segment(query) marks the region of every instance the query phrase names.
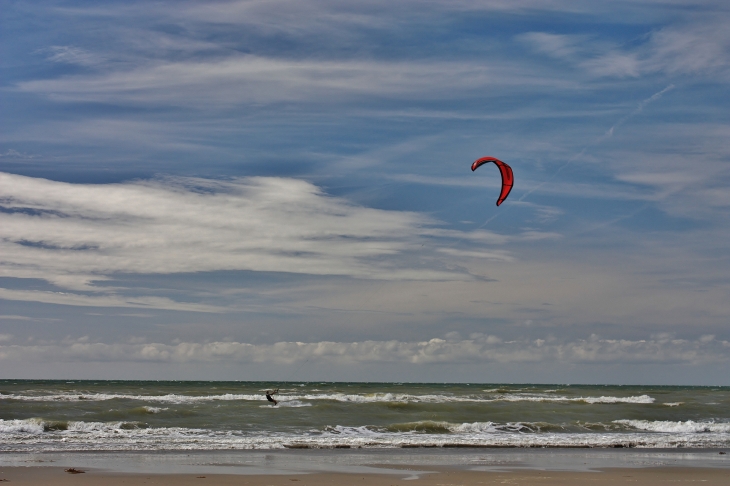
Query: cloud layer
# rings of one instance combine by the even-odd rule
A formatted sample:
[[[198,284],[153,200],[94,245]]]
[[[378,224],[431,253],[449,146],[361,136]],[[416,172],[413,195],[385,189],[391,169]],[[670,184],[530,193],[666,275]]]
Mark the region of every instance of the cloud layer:
[[[730,359],[730,342],[716,340],[712,334],[693,341],[659,336],[648,340],[611,340],[593,336],[588,340],[559,341],[553,338],[528,340],[506,341],[491,335],[476,335],[466,340],[457,340],[436,338],[425,341],[406,342],[398,340],[353,342],[279,342],[272,344],[255,344],[236,342],[184,343],[172,344],[153,343],[145,344],[109,344],[89,341],[86,337],[76,342],[41,345],[0,345],[0,359],[14,360],[35,359],[46,361],[118,362],[124,361],[174,363],[215,362],[288,364],[304,362],[311,359],[321,363],[348,365],[370,363],[450,364],[469,363],[546,363],[553,362],[579,364],[584,363],[606,364],[615,362],[641,364],[653,363],[674,364],[680,363],[687,364],[727,363]]]
[[[174,178],[161,180],[107,185],[78,185],[0,173],[0,247],[2,254],[0,274],[10,277],[41,278],[65,288],[91,291],[100,289],[89,284],[113,273],[187,273],[223,270],[243,270],[390,279],[451,279],[464,277],[453,272],[401,267],[388,257],[416,249],[418,236],[438,233],[430,219],[415,213],[364,208],[325,194],[313,184],[301,180],[259,177],[220,181]]]
[[[606,4],[566,0],[415,1],[259,0],[59,3],[39,1],[32,6],[11,2],[0,36],[3,43],[0,136],[0,334],[6,356],[25,353],[47,368],[46,354],[71,364],[93,359],[163,368],[189,362],[192,369],[247,363],[258,372],[317,355],[327,363],[443,364],[444,375],[480,363],[514,363],[532,377],[541,363],[631,363],[640,366],[726,362],[729,317],[730,139],[727,93],[730,76],[730,11],[722,0],[620,0]],[[497,171],[469,172],[470,162],[487,154],[511,163],[517,184],[504,206],[494,207],[499,182]],[[84,342],[59,342],[65,336],[92,335]],[[450,332],[476,337],[437,340]],[[677,338],[646,337],[672,331]]]
[[[529,85],[536,89],[542,86],[555,86],[555,81],[535,79],[523,69],[500,62],[490,66],[483,66],[466,63],[442,61],[438,62],[329,61],[274,59],[248,55],[213,61],[194,61],[160,64],[100,75],[71,76],[59,79],[22,82],[17,86],[21,91],[49,96],[58,101],[84,101],[143,105],[158,104],[186,106],[208,109],[239,104],[249,104],[300,101],[331,103],[361,97],[397,98],[402,101],[423,98],[453,99],[490,86],[510,87],[516,85]]]

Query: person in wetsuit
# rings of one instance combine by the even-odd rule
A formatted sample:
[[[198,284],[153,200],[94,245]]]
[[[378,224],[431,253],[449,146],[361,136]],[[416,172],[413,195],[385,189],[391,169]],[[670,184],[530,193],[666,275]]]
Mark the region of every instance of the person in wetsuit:
[[[268,401],[274,403],[272,404],[276,405],[279,403],[271,396],[273,395],[277,393],[278,393],[278,389],[272,391],[271,390],[267,390],[266,393],[266,397]]]

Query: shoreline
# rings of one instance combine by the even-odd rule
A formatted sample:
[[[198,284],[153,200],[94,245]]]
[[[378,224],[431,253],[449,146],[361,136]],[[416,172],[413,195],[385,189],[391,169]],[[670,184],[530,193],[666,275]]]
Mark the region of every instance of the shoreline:
[[[407,469],[411,475],[428,474],[432,471],[490,472],[541,471],[587,473],[610,469],[682,468],[689,469],[730,469],[730,455],[724,449],[579,449],[553,448],[533,449],[503,448],[409,449],[329,449],[218,451],[140,451],[48,452],[26,453],[0,452],[0,469],[72,468],[99,471],[111,474],[195,474],[249,476],[276,476],[294,474],[354,474],[397,475]]]
[[[588,472],[570,471],[479,471],[442,468],[433,468],[419,474],[413,474],[408,470],[387,474],[333,472],[247,475],[198,473],[174,473],[162,474],[113,472],[97,469],[87,469],[83,473],[71,474],[60,467],[32,467],[0,468],[0,481],[15,485],[38,486],[48,484],[59,486],[79,486],[103,484],[110,486],[153,484],[160,486],[180,486],[214,484],[218,485],[277,486],[294,486],[323,485],[330,486],[356,483],[360,486],[403,486],[415,482],[424,486],[477,486],[505,484],[515,484],[527,486],[581,486],[587,484],[598,486],[623,484],[655,486],[688,482],[701,482],[707,486],[724,485],[730,484],[730,477],[726,471],[716,468],[668,467],[649,467],[637,469],[611,468]]]

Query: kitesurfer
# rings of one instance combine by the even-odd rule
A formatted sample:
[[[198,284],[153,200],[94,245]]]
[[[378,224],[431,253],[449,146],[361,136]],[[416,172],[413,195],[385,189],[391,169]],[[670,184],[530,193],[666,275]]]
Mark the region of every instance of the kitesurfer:
[[[276,405],[279,403],[271,396],[279,392],[278,388],[274,390],[267,390],[266,393],[266,397],[268,401],[274,403],[272,404]]]

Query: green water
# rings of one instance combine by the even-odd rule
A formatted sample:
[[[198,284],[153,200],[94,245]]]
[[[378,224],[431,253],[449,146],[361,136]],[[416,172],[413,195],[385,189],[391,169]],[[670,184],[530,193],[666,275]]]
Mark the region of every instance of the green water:
[[[564,446],[615,447],[722,447],[730,444],[730,387],[677,387],[530,385],[354,383],[157,382],[143,381],[35,381],[1,380],[0,385],[0,450],[63,450],[234,449],[300,447],[394,447],[466,445],[536,447]],[[279,387],[277,407],[266,401],[264,390]]]

